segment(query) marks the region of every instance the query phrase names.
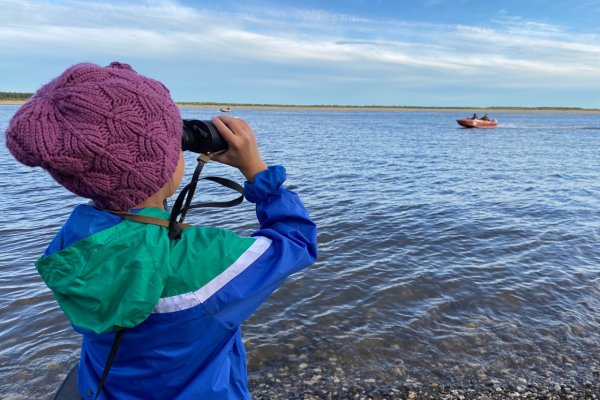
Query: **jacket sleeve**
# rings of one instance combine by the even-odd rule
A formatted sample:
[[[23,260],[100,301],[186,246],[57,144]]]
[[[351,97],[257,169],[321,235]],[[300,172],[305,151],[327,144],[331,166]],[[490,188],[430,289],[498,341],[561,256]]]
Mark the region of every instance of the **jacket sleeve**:
[[[286,170],[280,166],[274,166],[256,175],[253,183],[245,182],[245,196],[247,200],[256,204],[256,212],[261,228],[252,234],[260,253],[247,268],[205,303],[211,313],[225,325],[232,329],[239,325],[253,313],[259,306],[282,282],[286,277],[314,263],[317,257],[317,229],[297,195],[282,186],[286,176]]]

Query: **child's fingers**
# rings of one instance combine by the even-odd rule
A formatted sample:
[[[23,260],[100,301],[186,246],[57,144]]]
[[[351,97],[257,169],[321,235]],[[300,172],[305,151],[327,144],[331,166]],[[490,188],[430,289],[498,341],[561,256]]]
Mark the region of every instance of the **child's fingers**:
[[[214,117],[210,120],[215,126],[224,139],[227,143],[233,143],[231,142],[235,140],[235,135],[233,131],[224,123],[220,117]]]
[[[255,140],[254,134],[247,122],[241,119],[229,117],[220,116],[215,118],[215,126],[223,128],[225,133],[223,136],[230,146],[230,148],[235,148],[242,149],[252,145]]]
[[[246,121],[242,119],[232,117],[220,116],[216,118],[221,120],[236,136],[252,136],[253,134],[252,130]]]

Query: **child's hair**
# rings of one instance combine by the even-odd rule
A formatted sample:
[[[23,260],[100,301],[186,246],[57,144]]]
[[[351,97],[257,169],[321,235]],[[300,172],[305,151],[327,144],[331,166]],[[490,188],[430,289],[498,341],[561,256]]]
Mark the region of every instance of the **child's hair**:
[[[99,207],[111,210],[127,210],[142,202],[160,190],[170,179],[176,168],[181,150],[182,122],[179,110],[171,98],[168,90],[162,83],[138,74],[127,64],[113,62],[107,67],[86,63],[76,64],[42,87],[14,115],[6,132],[6,145],[16,159],[27,166],[39,166],[48,171],[56,181],[77,195],[91,199]]]

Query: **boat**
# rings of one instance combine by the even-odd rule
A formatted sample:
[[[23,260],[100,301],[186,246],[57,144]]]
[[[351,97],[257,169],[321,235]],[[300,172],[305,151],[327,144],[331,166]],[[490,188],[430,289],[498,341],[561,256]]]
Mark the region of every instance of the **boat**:
[[[222,112],[230,112],[231,110],[232,109],[228,106],[226,107],[221,107],[220,110]]]
[[[497,122],[495,119],[487,120],[476,118],[466,118],[464,119],[460,119],[456,120],[458,124],[466,128],[488,128],[497,126]]]

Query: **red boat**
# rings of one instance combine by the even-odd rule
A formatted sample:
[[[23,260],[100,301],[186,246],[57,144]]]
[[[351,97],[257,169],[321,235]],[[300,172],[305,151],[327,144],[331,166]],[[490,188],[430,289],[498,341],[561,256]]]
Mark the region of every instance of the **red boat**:
[[[474,118],[467,118],[463,119],[458,119],[457,122],[460,125],[466,128],[488,128],[497,126],[497,121],[494,119],[490,120],[486,120]]]

